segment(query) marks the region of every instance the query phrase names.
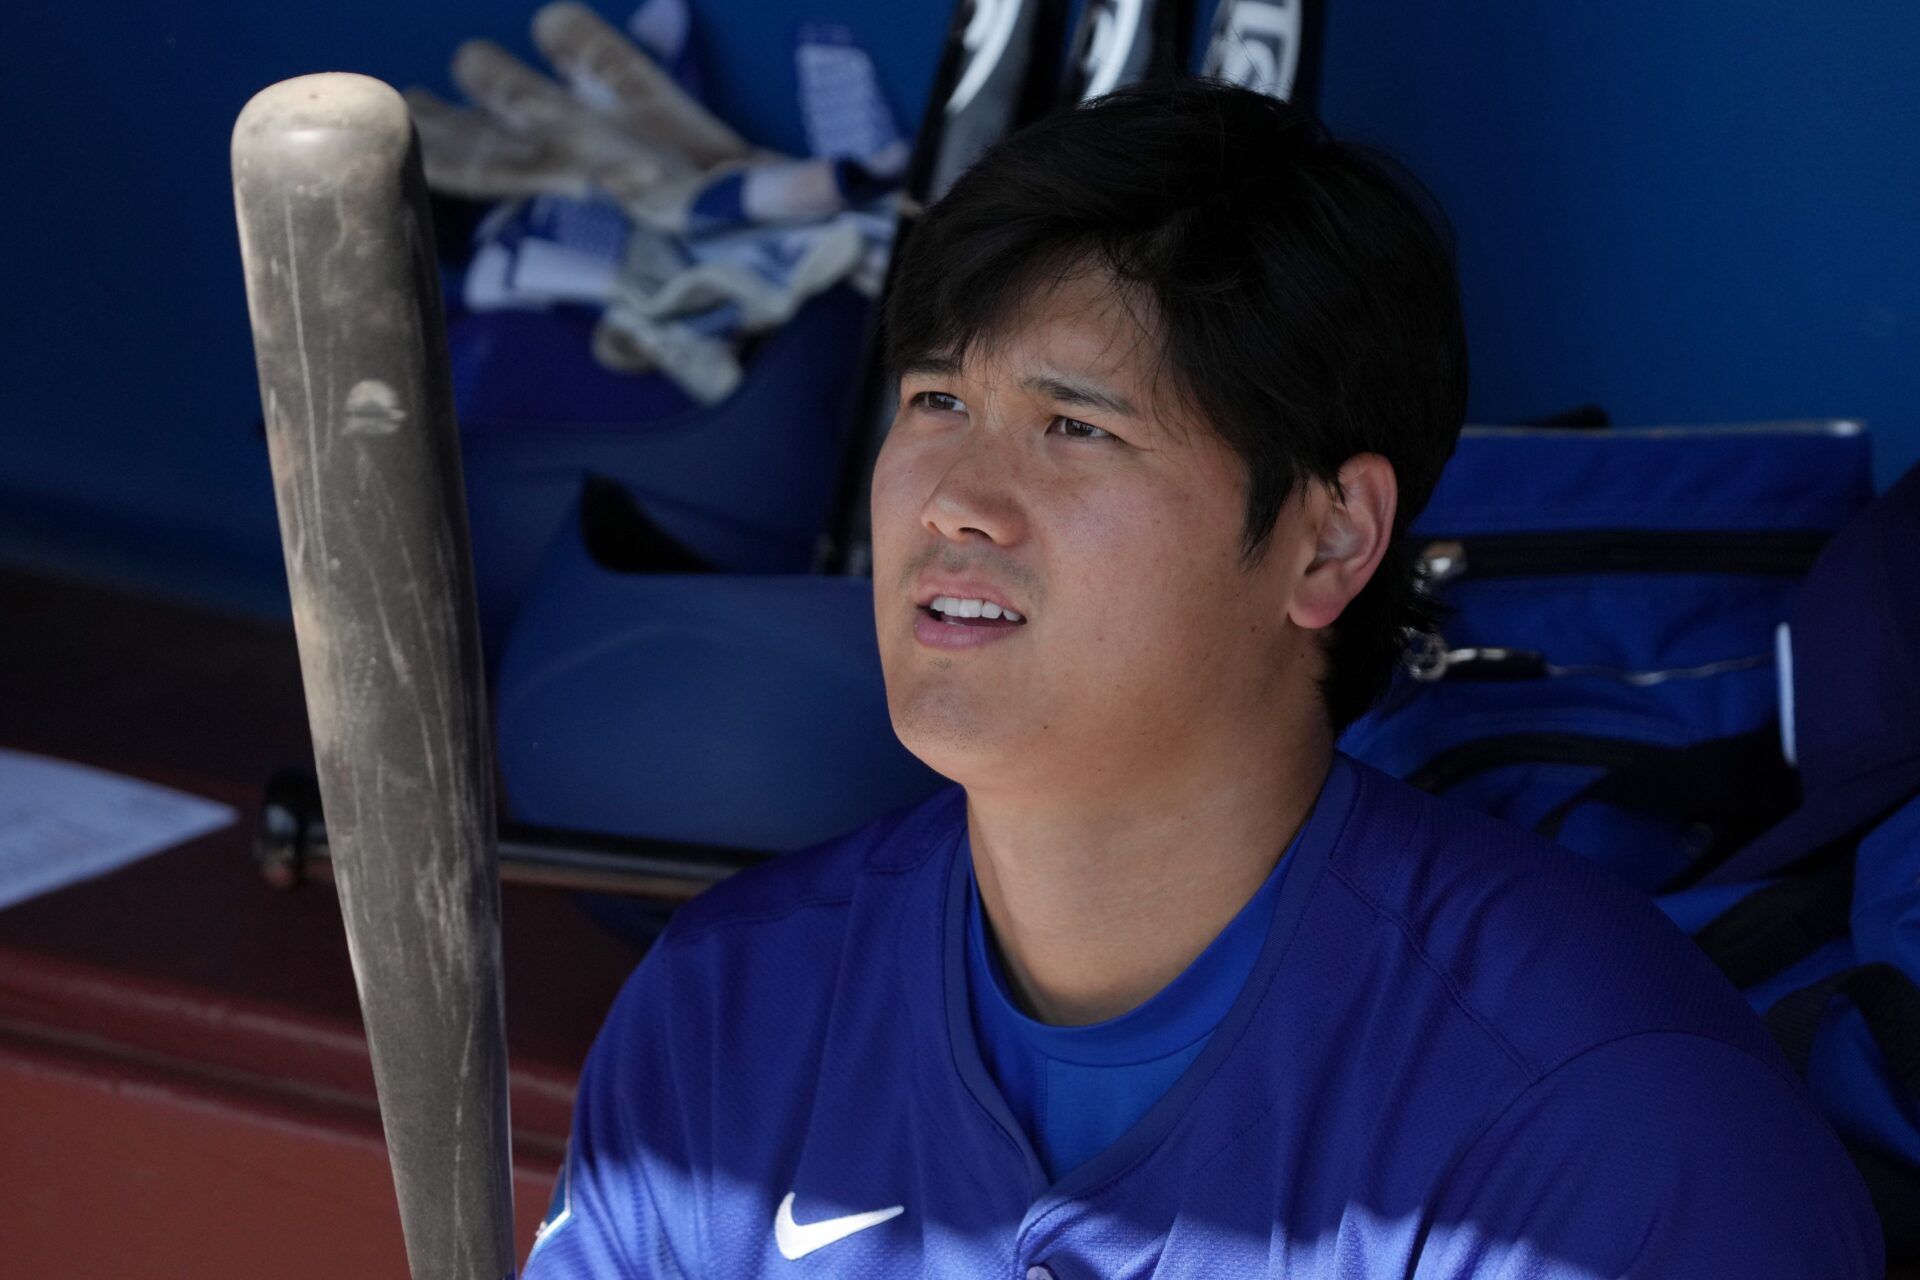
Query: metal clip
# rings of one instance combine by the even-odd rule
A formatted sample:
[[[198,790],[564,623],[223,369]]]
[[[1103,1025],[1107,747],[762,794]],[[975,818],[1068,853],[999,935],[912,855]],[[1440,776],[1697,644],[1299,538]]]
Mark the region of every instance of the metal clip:
[[[1455,540],[1430,542],[1419,554],[1416,560],[1419,587],[1428,593],[1464,575],[1468,568],[1463,541]]]
[[[1403,667],[1414,680],[1422,682],[1434,682],[1444,677],[1448,663],[1449,648],[1445,637],[1436,631],[1410,631],[1406,634],[1402,660]]]
[[[1448,677],[1498,680],[1535,678],[1556,673],[1537,651],[1484,646],[1480,647],[1450,648],[1444,636],[1435,631],[1408,634],[1402,664],[1414,680],[1427,683],[1436,682]]]

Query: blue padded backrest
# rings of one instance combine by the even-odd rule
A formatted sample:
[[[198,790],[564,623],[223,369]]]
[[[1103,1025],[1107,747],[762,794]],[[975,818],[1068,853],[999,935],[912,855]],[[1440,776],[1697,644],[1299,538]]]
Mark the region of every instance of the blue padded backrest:
[[[620,386],[555,402],[545,418],[491,414],[474,371],[460,388],[463,454],[482,626],[488,645],[502,647],[536,572],[588,474],[605,477],[626,487],[655,524],[725,572],[805,572],[838,484],[852,373],[868,307],[852,289],[837,288],[809,302],[791,323],[767,336],[748,362],[745,382],[726,402],[647,421],[636,404],[629,419],[607,401]],[[579,349],[548,353],[538,346],[517,358],[571,360],[579,377],[622,378],[594,370],[583,342]],[[553,315],[520,318],[516,335],[525,342],[531,330],[562,325]],[[515,324],[506,318],[469,316],[461,322],[471,330],[484,323]],[[641,379],[632,379],[635,397],[645,394]]]
[[[595,562],[569,519],[523,612],[502,665],[497,697],[498,754],[511,814],[520,822],[780,851],[805,846],[932,793],[944,782],[905,751],[891,731],[873,628],[871,586],[863,578],[639,575],[613,572]]]

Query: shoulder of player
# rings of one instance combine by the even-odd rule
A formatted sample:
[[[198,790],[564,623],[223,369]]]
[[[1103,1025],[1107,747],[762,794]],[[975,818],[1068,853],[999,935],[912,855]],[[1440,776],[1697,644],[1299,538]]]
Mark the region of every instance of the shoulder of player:
[[[1642,1031],[1585,1046],[1515,1092],[1490,1117],[1432,1196],[1435,1221],[1450,1224],[1428,1239],[1438,1262],[1449,1261],[1449,1246],[1467,1252],[1488,1240],[1520,1242],[1585,1274],[1881,1276],[1884,1272],[1880,1229],[1865,1189],[1838,1138],[1786,1064],[1763,1061],[1748,1048],[1701,1032]]]
[[[689,947],[717,935],[732,934],[795,917],[829,915],[851,902],[862,880],[900,876],[919,868],[957,834],[964,819],[964,792],[950,786],[917,804],[894,811],[841,836],[778,857],[729,877],[678,910],[655,948],[671,950]]]
[[[759,1069],[774,1069],[765,1054],[741,1047],[744,1040],[764,1043],[767,1027],[783,1028],[783,1043],[813,1044],[815,1034],[796,1035],[795,1026],[823,1015],[837,988],[833,980],[850,946],[875,946],[878,923],[900,917],[874,898],[907,881],[956,836],[965,808],[956,788],[816,846],[786,854],[726,879],[679,909],[632,974],[609,1013],[597,1052],[609,1062],[662,1065],[663,1028],[673,1028],[671,1057],[682,1065],[706,1054],[759,1062]]]
[[[1454,1001],[1531,1074],[1543,1073],[1587,1045],[1645,1032],[1697,1033],[1738,1047],[1770,1065],[1781,1065],[1777,1050],[1734,987],[1647,897],[1593,862],[1510,823],[1424,793],[1384,773],[1361,766],[1361,785],[1347,834],[1329,861],[1332,877],[1373,911],[1391,945],[1406,947],[1436,976]]]

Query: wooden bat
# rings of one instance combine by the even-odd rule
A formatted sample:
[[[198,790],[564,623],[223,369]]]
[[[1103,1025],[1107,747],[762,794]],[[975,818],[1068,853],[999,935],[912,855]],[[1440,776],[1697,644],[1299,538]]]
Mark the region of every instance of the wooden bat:
[[[239,114],[232,140],[234,187],[253,335],[303,678],[344,921],[371,1054],[412,1277],[498,1280],[515,1274],[491,757],[467,526],[440,301],[419,151],[402,98],[385,84],[359,75],[325,74],[290,79],[260,92]]]

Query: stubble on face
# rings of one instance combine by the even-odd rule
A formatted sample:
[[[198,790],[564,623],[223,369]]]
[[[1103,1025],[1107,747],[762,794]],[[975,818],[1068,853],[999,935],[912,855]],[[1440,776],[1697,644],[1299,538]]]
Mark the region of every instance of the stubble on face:
[[[1009,726],[969,683],[965,663],[976,656],[924,651],[888,665],[887,687],[895,734],[929,766],[943,772],[940,762],[974,758],[995,747],[994,735]],[[1017,595],[1035,618],[1047,613],[1046,590],[1037,572],[990,547],[965,548],[933,541],[906,560],[896,580],[896,599],[910,600],[920,575],[929,571],[955,577],[976,573],[987,575]],[[910,636],[899,637],[900,646],[918,647]],[[883,663],[890,649],[883,637]]]
[[[1204,741],[1242,728],[1251,704],[1270,701],[1281,660],[1284,600],[1271,565],[1249,567],[1240,554],[1246,483],[1242,466],[1217,435],[1163,395],[1162,358],[1134,303],[1102,279],[1062,280],[1021,308],[1019,327],[969,353],[956,374],[906,384],[939,389],[969,403],[965,418],[921,420],[903,410],[875,472],[876,618],[894,728],[905,744],[933,768],[964,783],[1086,789],[1122,785],[1217,747]],[[927,573],[976,573],[1014,593],[1031,608],[1030,631],[974,650],[941,654],[912,636],[914,585]],[[1028,389],[1038,381],[1101,387],[1137,408],[1132,419],[1056,402]],[[1059,415],[1114,432],[1117,440],[1062,438]]]

